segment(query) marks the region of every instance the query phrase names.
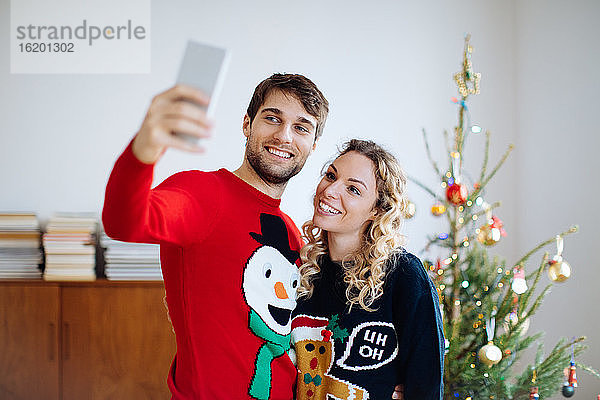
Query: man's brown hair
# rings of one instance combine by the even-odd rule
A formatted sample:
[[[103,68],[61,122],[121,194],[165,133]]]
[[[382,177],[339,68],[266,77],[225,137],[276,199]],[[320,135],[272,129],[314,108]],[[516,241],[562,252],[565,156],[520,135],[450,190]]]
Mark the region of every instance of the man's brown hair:
[[[259,109],[263,104],[268,95],[274,90],[280,90],[284,93],[293,96],[298,99],[309,114],[316,118],[317,124],[315,135],[315,140],[321,136],[328,113],[328,102],[322,93],[312,81],[302,75],[296,74],[282,74],[276,73],[261,82],[256,88],[248,107],[247,112],[251,124],[254,119]]]

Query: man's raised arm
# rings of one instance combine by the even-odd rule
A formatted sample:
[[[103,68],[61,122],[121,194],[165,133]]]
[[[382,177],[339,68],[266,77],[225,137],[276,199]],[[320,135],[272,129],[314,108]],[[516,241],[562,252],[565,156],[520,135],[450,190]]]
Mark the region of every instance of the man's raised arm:
[[[151,190],[154,165],[169,147],[192,152],[203,152],[202,148],[178,137],[172,133],[177,132],[200,138],[209,137],[212,124],[198,105],[203,106],[208,105],[208,100],[200,91],[184,86],[176,86],[154,97],[140,129],[115,164],[107,184],[102,218],[105,231],[111,237],[119,240],[128,241],[157,243],[161,241],[180,243],[194,235],[206,216],[202,211],[199,196],[189,192],[187,183],[191,179],[201,179],[197,174],[177,174],[169,178],[155,189]]]

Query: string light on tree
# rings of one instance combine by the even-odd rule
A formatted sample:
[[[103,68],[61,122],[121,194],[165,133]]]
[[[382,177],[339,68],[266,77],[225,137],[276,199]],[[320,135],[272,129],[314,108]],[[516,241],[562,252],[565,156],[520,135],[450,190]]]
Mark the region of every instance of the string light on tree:
[[[470,128],[470,132],[474,134],[478,134],[482,132],[482,128],[479,125],[475,124],[471,124],[471,120],[469,111],[465,100],[460,100],[456,97],[452,97],[451,99],[453,103],[457,104],[461,106],[461,109],[465,111],[468,123],[467,124]],[[477,187],[474,188],[477,189]]]

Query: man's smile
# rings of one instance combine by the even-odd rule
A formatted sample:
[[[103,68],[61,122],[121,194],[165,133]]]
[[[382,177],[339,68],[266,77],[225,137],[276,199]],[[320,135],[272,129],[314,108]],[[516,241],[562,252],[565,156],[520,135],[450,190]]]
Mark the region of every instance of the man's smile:
[[[289,159],[293,157],[294,155],[290,152],[273,147],[269,146],[265,146],[265,148],[269,153],[281,158],[285,159]]]

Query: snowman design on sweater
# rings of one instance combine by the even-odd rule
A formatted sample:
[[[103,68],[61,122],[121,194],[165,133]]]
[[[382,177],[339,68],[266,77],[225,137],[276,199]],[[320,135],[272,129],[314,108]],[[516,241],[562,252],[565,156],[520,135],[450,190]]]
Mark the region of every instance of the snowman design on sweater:
[[[281,356],[290,351],[291,343],[291,314],[296,306],[296,290],[300,277],[296,262],[299,258],[299,252],[291,250],[288,239],[288,233],[284,222],[280,217],[268,214],[260,214],[261,234],[251,232],[250,234],[261,246],[257,248],[249,258],[245,266],[243,277],[243,291],[245,300],[250,308],[249,317],[249,329],[258,337],[264,341],[256,355],[254,371],[248,392],[251,397],[261,400],[266,400],[270,397],[271,381],[271,362],[276,358]]]

